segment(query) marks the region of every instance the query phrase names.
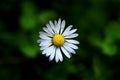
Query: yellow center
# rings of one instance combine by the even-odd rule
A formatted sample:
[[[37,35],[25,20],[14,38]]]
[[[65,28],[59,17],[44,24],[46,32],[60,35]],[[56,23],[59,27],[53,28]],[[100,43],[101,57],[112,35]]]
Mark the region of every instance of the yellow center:
[[[60,47],[62,44],[63,46],[64,41],[64,37],[60,34],[55,34],[53,37],[52,41],[55,46]]]

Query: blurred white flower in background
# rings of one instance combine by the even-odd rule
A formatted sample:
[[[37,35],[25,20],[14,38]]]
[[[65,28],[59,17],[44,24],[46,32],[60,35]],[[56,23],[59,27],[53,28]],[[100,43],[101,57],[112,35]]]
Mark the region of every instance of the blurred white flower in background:
[[[63,53],[66,57],[70,58],[71,56],[71,54],[75,54],[75,52],[76,54],[75,49],[77,49],[79,48],[75,45],[80,43],[78,41],[73,39],[74,38],[78,36],[78,34],[74,32],[78,31],[76,30],[78,29],[71,29],[73,26],[72,25],[68,26],[65,30],[65,20],[61,21],[61,19],[59,19],[57,23],[57,21],[54,21],[54,23],[51,21],[49,21],[49,24],[45,25],[47,26],[43,28],[44,32],[39,32],[39,36],[40,38],[37,42],[39,43],[40,49],[41,51],[42,49],[42,54],[47,55],[45,56],[49,56],[49,59],[50,61],[54,59],[54,57],[56,62],[61,61],[62,63],[63,59],[63,55],[62,55]]]

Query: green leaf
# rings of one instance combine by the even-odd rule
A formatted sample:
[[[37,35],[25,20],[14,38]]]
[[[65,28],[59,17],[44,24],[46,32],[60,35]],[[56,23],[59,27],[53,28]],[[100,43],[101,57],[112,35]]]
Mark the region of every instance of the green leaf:
[[[117,47],[113,44],[103,44],[102,47],[103,53],[109,56],[111,56],[115,55],[117,51]]]
[[[99,47],[101,47],[101,44],[102,42],[99,35],[95,34],[93,36],[92,34],[89,38],[89,42],[93,45]]]
[[[29,57],[34,58],[37,56],[37,48],[29,45],[24,45],[26,46],[22,46],[21,49],[25,56]]]
[[[120,33],[119,35],[120,31],[120,24],[119,24],[116,22],[112,22],[105,28],[105,32],[106,36],[108,36],[114,39],[120,39]]]
[[[19,48],[23,54],[25,56],[31,58],[35,58],[37,55],[39,48],[38,50],[38,45],[37,45],[32,41],[30,40],[32,39],[30,39],[25,36],[21,35],[20,37],[19,35],[18,44]],[[37,44],[37,41],[36,42]]]
[[[22,29],[29,30],[30,30],[34,29],[37,23],[35,16],[22,16],[20,20],[20,24]]]
[[[22,11],[21,10],[22,13],[19,20],[20,21],[20,25],[22,29],[29,30],[30,30],[34,29],[37,23],[37,17],[35,5],[32,4],[34,3],[28,2],[24,2],[21,7]]]
[[[109,80],[109,75],[110,77],[111,73],[108,67],[104,62],[103,59],[100,59],[99,56],[94,56],[93,59],[93,66],[94,74],[95,78],[94,76],[95,79],[93,80]]]
[[[102,47],[103,53],[109,56],[112,56],[116,54],[117,50],[117,48],[115,44],[113,43],[113,39],[111,37],[109,38],[110,37],[106,38],[104,42],[102,43]]]
[[[53,19],[57,17],[57,15],[55,11],[47,10],[46,11],[42,11],[39,15],[39,22],[41,23],[45,23],[49,21],[51,19]]]

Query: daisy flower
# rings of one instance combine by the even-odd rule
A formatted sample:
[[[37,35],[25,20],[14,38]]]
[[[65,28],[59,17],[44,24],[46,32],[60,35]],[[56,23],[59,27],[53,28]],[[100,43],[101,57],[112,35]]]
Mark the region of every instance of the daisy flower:
[[[39,43],[40,49],[41,51],[42,49],[42,54],[47,55],[45,56],[49,56],[49,60],[52,61],[54,58],[56,62],[61,61],[62,63],[63,59],[63,54],[68,58],[72,57],[71,56],[71,54],[75,54],[76,53],[75,50],[79,48],[75,45],[80,43],[78,41],[73,39],[74,38],[78,36],[78,34],[74,32],[78,31],[76,30],[78,29],[72,29],[73,26],[71,25],[66,28],[65,27],[65,20],[61,21],[61,19],[59,19],[57,23],[57,21],[54,21],[54,24],[52,21],[48,21],[50,22],[46,25],[47,26],[43,28],[44,31],[43,32],[39,32],[39,36],[40,38],[37,42]]]

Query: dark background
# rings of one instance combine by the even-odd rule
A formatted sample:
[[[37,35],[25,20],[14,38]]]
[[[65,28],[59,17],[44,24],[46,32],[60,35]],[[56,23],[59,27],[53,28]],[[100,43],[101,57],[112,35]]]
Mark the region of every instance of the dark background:
[[[120,78],[119,73],[120,75],[120,0],[0,0],[0,80],[56,80],[119,80]],[[54,60],[49,63],[49,58],[42,55],[37,42],[39,38],[39,31],[41,31],[43,27],[47,24],[49,20],[58,20],[59,18],[66,20],[66,26],[72,25],[79,30],[76,32],[80,35],[77,39],[80,43],[79,48],[73,56],[69,59],[64,56],[63,62],[56,63]]]

